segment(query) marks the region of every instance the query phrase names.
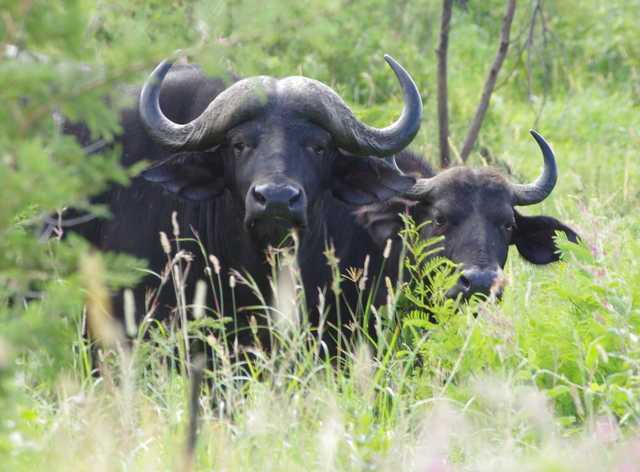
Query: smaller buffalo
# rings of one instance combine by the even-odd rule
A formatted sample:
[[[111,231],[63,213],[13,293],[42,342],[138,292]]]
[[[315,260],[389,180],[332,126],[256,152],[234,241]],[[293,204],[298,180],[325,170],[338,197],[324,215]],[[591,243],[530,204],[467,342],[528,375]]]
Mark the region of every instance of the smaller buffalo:
[[[578,236],[573,230],[555,218],[544,216],[524,216],[513,207],[537,204],[548,197],[556,184],[558,174],[556,158],[546,141],[534,131],[530,131],[543,152],[544,168],[539,178],[530,184],[515,184],[510,182],[498,171],[492,167],[472,168],[465,166],[454,166],[437,173],[421,156],[406,150],[396,154],[397,165],[404,174],[417,179],[415,185],[389,200],[353,209],[350,217],[343,204],[334,200],[325,204],[325,211],[331,214],[325,218],[328,236],[335,246],[343,275],[349,267],[363,267],[366,256],[370,257],[368,271],[371,279],[377,276],[383,266],[383,252],[388,240],[392,241],[390,260],[385,264],[384,275],[398,281],[402,242],[400,232],[405,226],[401,214],[408,214],[417,225],[430,221],[422,227],[420,237],[426,239],[441,236],[446,238],[438,245],[443,249],[435,254],[460,265],[458,283],[445,294],[449,298],[461,297],[465,301],[473,295],[501,295],[503,283],[503,272],[510,245],[515,245],[521,255],[529,262],[540,265],[548,264],[559,260],[559,250],[553,240],[557,232],[564,232],[570,241],[577,242]],[[354,284],[344,283],[345,300],[353,307],[359,298]],[[384,303],[385,291],[380,289],[375,303]]]

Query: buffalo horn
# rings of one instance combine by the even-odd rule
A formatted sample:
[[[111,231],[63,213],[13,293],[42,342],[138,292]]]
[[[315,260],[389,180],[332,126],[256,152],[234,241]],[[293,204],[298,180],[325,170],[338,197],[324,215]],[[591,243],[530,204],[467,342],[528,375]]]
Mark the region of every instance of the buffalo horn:
[[[531,130],[531,133],[538,143],[542,151],[544,160],[544,168],[542,173],[533,183],[527,184],[510,184],[513,196],[513,205],[525,206],[539,203],[549,196],[557,181],[558,173],[556,159],[553,152],[547,142],[535,131]],[[434,178],[425,178],[417,180],[413,186],[402,192],[402,196],[411,200],[426,200],[429,194],[434,187],[435,183]]]
[[[295,82],[302,78],[294,77],[282,80],[291,80],[291,87],[287,87],[288,99],[292,100],[291,109],[296,109],[305,118],[325,128],[331,135],[336,146],[357,155],[371,155],[379,157],[389,156],[403,149],[413,140],[419,129],[422,117],[422,102],[417,87],[407,72],[389,55],[384,56],[399,80],[403,94],[404,104],[401,115],[397,121],[389,126],[381,129],[370,127],[358,119],[342,98],[326,85],[308,79],[305,87],[296,86]]]
[[[161,83],[174,61],[166,59],[153,71],[143,88],[140,99],[140,114],[143,125],[153,140],[161,147],[172,152],[205,150],[223,142],[226,134],[230,129],[264,112],[267,100],[275,98],[285,109],[313,122],[326,129],[331,135],[335,146],[357,155],[390,156],[408,145],[418,132],[422,115],[422,103],[417,87],[406,71],[392,57],[384,56],[400,81],[405,103],[400,117],[394,124],[382,129],[373,128],[358,120],[345,102],[333,90],[317,81],[302,77],[289,77],[278,81],[268,77],[257,77],[239,81],[217,96],[200,116],[186,124],[177,124],[165,117],[160,108],[159,97]]]
[[[512,184],[514,201],[513,205],[525,206],[535,204],[541,202],[549,196],[556,184],[558,175],[557,162],[553,152],[547,142],[535,131],[531,130],[530,132],[541,148],[544,160],[544,168],[540,176],[532,184]]]
[[[256,116],[264,110],[265,102],[253,91],[263,90],[268,86],[269,78],[262,76],[240,81],[222,92],[213,100],[199,117],[186,124],[177,124],[168,119],[161,111],[159,101],[160,90],[163,79],[173,64],[174,60],[166,59],[155,69],[147,80],[141,92],[139,110],[142,123],[151,138],[161,147],[171,152],[188,151],[200,151],[208,149],[223,142],[228,131],[235,126]]]

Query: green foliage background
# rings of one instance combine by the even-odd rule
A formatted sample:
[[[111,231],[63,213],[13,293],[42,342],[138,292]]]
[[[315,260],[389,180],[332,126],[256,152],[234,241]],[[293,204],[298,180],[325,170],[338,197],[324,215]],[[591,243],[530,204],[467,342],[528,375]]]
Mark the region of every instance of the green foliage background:
[[[567,263],[535,269],[511,254],[506,271],[511,282],[502,304],[480,304],[480,316],[452,316],[439,326],[396,320],[403,329],[386,337],[384,361],[372,387],[379,395],[369,402],[348,378],[327,386],[344,404],[297,405],[307,418],[340,409],[344,444],[338,448],[335,469],[390,469],[384,458],[393,457],[392,429],[415,420],[404,412],[422,409],[433,398],[463,405],[480,431],[495,431],[492,441],[521,444],[524,451],[539,450],[542,455],[511,460],[505,471],[526,460],[532,469],[555,470],[591,470],[621,461],[609,444],[597,443],[605,451],[587,466],[560,457],[543,438],[598,432],[603,419],[613,419],[619,444],[638,435],[640,382],[640,260],[638,200],[640,193],[640,78],[637,71],[640,54],[640,1],[547,1],[532,31],[533,47],[528,51],[529,20],[537,2],[519,2],[509,51],[470,165],[500,165],[514,181],[529,181],[539,173],[540,157],[527,129],[536,128],[552,145],[559,159],[561,178],[551,198],[525,213],[553,215],[573,225],[583,237],[583,245],[562,244]],[[91,391],[92,378],[87,375],[80,324],[85,296],[77,264],[88,245],[77,238],[38,240],[42,215],[55,215],[66,207],[90,208],[89,198],[111,182],[126,183],[133,171],[118,167],[118,151],[88,157],[73,139],[60,133],[60,118],[88,123],[94,138],[109,141],[121,131],[117,115],[104,99],[126,107],[122,84],[140,85],[149,69],[171,52],[181,48],[213,75],[231,70],[240,76],[303,74],[333,86],[369,124],[384,126],[400,113],[398,85],[381,57],[388,52],[412,74],[422,94],[426,110],[422,128],[413,146],[437,163],[435,96],[435,56],[441,3],[434,0],[278,0],[192,1],[4,0],[0,2],[0,346],[0,462],[26,471],[59,459],[49,435],[67,408],[66,378],[73,377]],[[450,135],[454,146],[463,141],[496,47],[504,1],[469,1],[466,13],[455,3],[449,49]],[[518,416],[516,405],[504,413],[474,386],[485,375],[517,393],[528,387],[545,396],[559,430],[537,429]],[[123,256],[106,257],[111,287],[131,285],[143,263]],[[482,445],[469,449],[458,445],[447,449],[448,464],[482,468]],[[16,60],[3,51],[8,44],[49,56],[47,60],[23,54]],[[167,411],[179,411],[183,397],[169,389],[162,400]],[[239,469],[259,464],[260,454],[252,462],[236,448],[230,455]],[[302,450],[313,442],[294,425],[282,442],[296,438]],[[306,461],[278,450],[280,470]],[[407,444],[417,444],[421,434],[418,427],[406,427]],[[173,433],[160,441],[174,443],[179,422],[165,419]],[[202,468],[222,465],[206,452]],[[230,430],[245,431],[242,416]],[[248,441],[261,444],[260,430]],[[32,299],[33,292],[47,294],[44,299]],[[209,429],[204,440],[219,436]],[[259,404],[261,386],[252,398]],[[510,410],[517,418],[503,419]]]

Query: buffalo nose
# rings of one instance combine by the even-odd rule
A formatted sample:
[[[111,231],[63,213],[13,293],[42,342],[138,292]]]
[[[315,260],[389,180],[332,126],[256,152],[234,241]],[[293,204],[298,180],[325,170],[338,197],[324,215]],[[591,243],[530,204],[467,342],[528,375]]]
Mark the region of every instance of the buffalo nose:
[[[457,286],[456,286],[458,293],[462,293],[465,298],[467,298],[474,294],[482,294],[489,296],[494,285],[496,285],[498,289],[496,295],[500,295],[501,289],[498,285],[501,278],[499,273],[494,270],[483,270],[476,268],[470,268],[472,269],[463,270],[458,280]]]
[[[301,194],[300,188],[287,184],[279,184],[268,183],[266,184],[256,185],[253,190],[253,195],[256,202],[265,207],[281,208],[286,211],[293,209],[298,201],[300,200]]]

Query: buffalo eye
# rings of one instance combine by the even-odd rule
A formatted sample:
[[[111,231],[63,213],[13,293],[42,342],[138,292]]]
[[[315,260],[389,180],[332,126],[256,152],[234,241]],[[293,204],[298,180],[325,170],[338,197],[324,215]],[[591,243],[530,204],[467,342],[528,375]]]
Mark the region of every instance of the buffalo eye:
[[[314,154],[318,156],[323,156],[325,153],[327,149],[326,145],[322,144],[314,144],[315,145],[311,146],[312,149]]]
[[[515,222],[511,221],[506,223],[503,225],[504,230],[509,234],[515,229]]]
[[[240,142],[236,142],[232,143],[232,147],[235,155],[239,156],[244,152],[247,147],[246,143]]]
[[[433,223],[434,223],[436,227],[440,227],[444,225],[447,221],[445,217],[439,214],[436,214],[433,219]]]

